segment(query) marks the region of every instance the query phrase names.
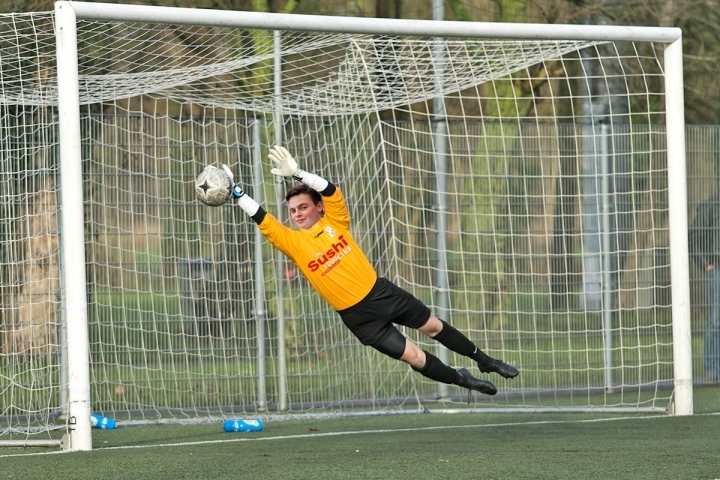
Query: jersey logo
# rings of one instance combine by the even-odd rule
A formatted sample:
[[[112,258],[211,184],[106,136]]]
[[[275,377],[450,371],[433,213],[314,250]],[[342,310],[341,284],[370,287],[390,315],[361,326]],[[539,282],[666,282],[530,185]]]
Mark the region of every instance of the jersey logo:
[[[320,232],[313,236],[315,237],[312,237],[316,239],[319,238],[324,232],[322,229]]]
[[[326,226],[328,227],[325,227],[325,230],[332,239],[335,235],[335,231],[330,226]]]
[[[348,245],[348,241],[341,234],[338,238],[338,243],[331,244],[331,248],[324,252],[319,252],[315,255],[315,259],[311,261],[307,264],[307,268],[312,272],[317,271],[321,266],[326,265],[326,272],[332,268],[342,259],[344,255],[350,252],[352,248]]]

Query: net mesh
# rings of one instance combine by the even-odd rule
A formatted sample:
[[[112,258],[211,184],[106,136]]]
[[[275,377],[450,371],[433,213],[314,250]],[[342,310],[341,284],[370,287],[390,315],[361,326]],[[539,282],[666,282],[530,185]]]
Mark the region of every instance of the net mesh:
[[[399,363],[361,345],[283,256],[258,239],[255,224],[237,207],[208,208],[194,198],[193,181],[206,164],[230,164],[241,186],[286,223],[283,195],[289,184],[270,177],[266,149],[280,140],[304,168],[338,183],[349,202],[355,237],[379,273],[413,293],[487,352],[517,366],[522,374],[512,382],[496,378],[499,395],[472,399],[477,408],[665,408],[672,394],[672,345],[669,300],[666,148],[663,122],[663,73],[657,45],[590,42],[412,38],[340,34],[283,32],[280,43],[281,83],[275,83],[273,32],[212,27],[81,21],[77,24],[93,409],[119,419],[182,419],[262,411],[318,412],[410,408],[437,403],[438,386]],[[29,423],[47,425],[63,411],[60,289],[56,93],[52,16],[2,16],[2,174],[10,188],[2,193],[3,350],[0,365],[5,433]],[[24,352],[15,339],[23,336],[24,322],[43,330]],[[431,352],[438,345],[410,329],[403,333]],[[468,401],[461,390],[450,386],[441,402]],[[451,351],[447,362],[456,367],[474,365]],[[44,312],[20,321],[27,302]]]

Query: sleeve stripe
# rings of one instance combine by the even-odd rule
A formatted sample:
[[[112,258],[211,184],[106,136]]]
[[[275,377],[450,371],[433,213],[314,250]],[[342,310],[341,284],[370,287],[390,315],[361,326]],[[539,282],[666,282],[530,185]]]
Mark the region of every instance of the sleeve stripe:
[[[328,181],[328,186],[323,190],[320,192],[322,196],[327,197],[328,197],[334,194],[336,190],[336,186]]]
[[[260,206],[257,212],[251,217],[256,224],[260,225],[264,219],[266,215],[266,211]]]

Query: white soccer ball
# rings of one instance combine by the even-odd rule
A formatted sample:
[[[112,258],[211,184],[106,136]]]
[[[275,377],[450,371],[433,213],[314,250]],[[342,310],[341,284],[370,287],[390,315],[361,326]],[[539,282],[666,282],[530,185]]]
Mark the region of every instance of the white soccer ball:
[[[210,206],[222,206],[231,197],[232,182],[229,176],[224,170],[211,166],[207,166],[198,176],[195,183],[195,187],[197,198],[202,202]]]

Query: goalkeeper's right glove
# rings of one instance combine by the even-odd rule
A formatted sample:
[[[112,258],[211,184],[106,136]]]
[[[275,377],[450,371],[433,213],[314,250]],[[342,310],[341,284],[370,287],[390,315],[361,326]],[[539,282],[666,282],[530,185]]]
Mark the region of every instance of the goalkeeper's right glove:
[[[258,212],[260,206],[257,202],[244,192],[242,188],[233,181],[234,175],[229,166],[224,164],[222,169],[226,172],[230,179],[232,196],[238,199],[238,204],[245,212],[251,216]]]
[[[227,174],[229,176],[231,184],[231,192],[234,198],[239,198],[246,194],[245,193],[242,188],[238,185],[234,183],[234,175],[232,171],[227,164],[223,164],[223,169]]]

